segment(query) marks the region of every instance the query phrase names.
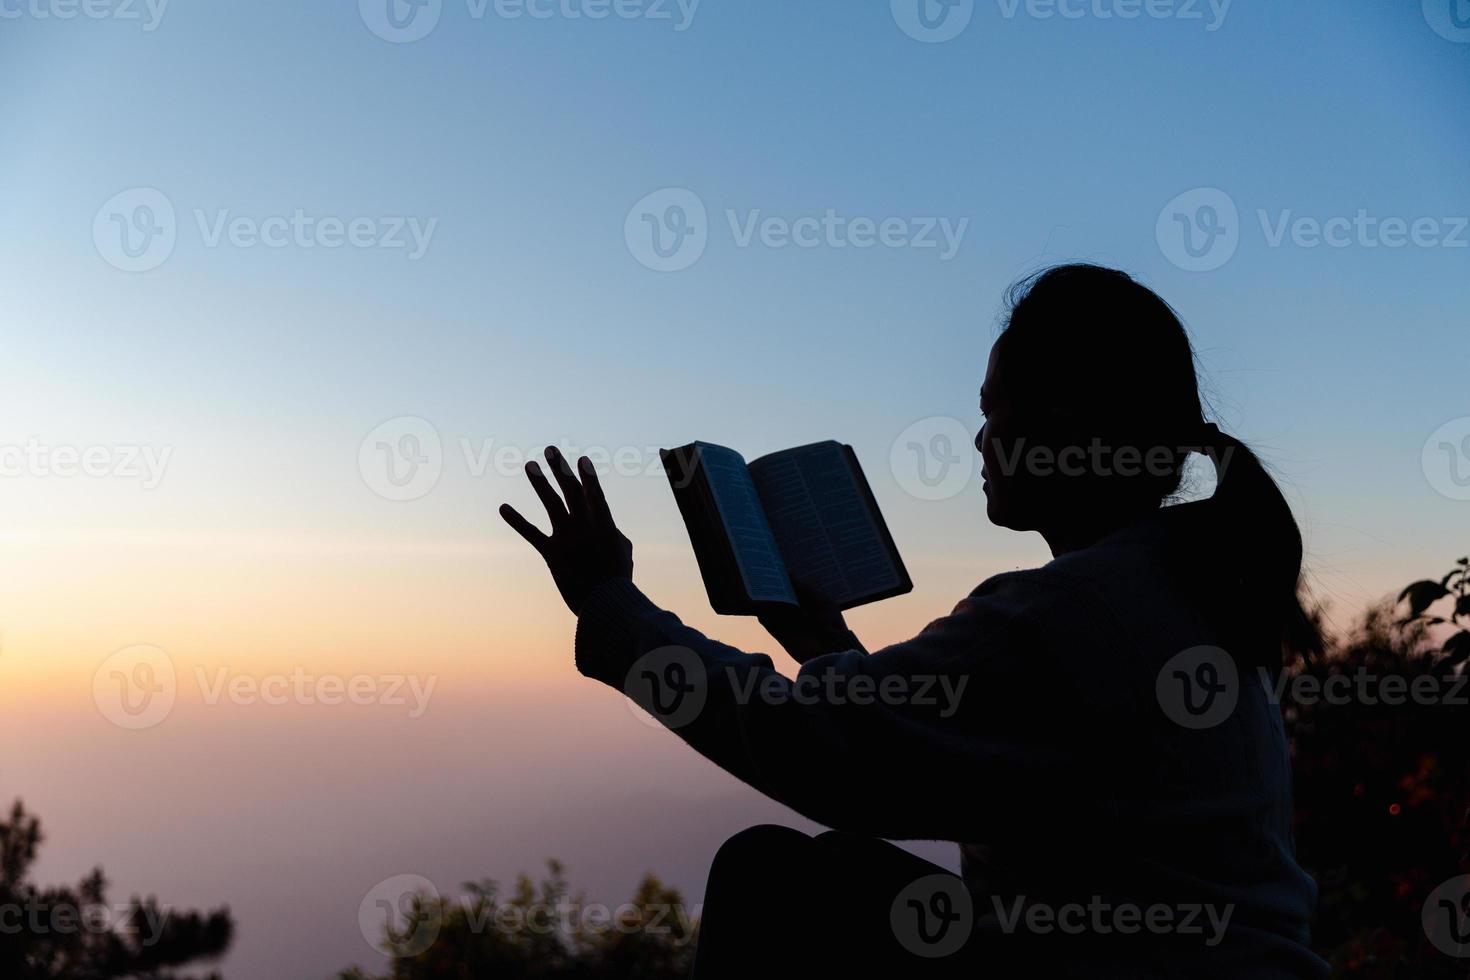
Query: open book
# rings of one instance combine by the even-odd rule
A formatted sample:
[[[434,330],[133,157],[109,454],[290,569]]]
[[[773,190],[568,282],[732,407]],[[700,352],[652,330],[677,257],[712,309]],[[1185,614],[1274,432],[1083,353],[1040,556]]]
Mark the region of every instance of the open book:
[[[832,440],[772,453],[747,464],[739,452],[703,441],[660,453],[692,543],[713,609],[722,614],[758,613],[773,604],[798,604],[792,581],[794,577],[843,609],[912,591],[911,582],[852,448]]]

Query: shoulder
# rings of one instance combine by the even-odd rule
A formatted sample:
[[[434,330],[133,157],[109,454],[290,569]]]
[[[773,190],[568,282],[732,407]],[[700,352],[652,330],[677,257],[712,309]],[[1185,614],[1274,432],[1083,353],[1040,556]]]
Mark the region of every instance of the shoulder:
[[[1088,548],[1065,554],[1038,568],[997,574],[981,583],[967,600],[1002,610],[1048,634],[1069,636],[1074,640],[1085,633],[1090,644],[1107,645],[1120,640],[1130,631],[1127,626],[1172,604],[1175,587],[1170,544],[1172,531],[1166,519],[1151,519],[1114,533]]]

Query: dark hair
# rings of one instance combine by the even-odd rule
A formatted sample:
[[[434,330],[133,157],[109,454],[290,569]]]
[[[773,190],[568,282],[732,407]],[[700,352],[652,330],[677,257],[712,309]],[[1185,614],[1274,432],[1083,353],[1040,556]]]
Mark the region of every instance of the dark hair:
[[[1007,396],[1062,444],[1084,445],[1093,439],[1108,447],[1155,451],[1168,465],[1142,468],[1133,474],[1096,480],[1089,490],[1120,506],[1156,507],[1179,491],[1190,452],[1206,453],[1215,464],[1218,480],[1213,497],[1169,510],[1181,548],[1204,560],[1195,581],[1228,622],[1249,624],[1247,632],[1279,639],[1281,654],[1308,655],[1321,651],[1321,634],[1301,600],[1303,544],[1299,527],[1277,484],[1246,445],[1205,420],[1198,385],[1194,350],[1179,316],[1164,300],[1123,272],[1090,264],[1069,264],[1050,268],[1013,284],[1007,296],[1008,311],[996,349],[1006,364]]]

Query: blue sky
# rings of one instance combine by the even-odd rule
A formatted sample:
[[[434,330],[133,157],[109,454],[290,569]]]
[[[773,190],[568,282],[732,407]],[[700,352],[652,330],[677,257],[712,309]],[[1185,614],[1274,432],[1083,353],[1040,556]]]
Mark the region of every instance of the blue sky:
[[[533,502],[515,473],[472,473],[458,445],[656,447],[702,438],[757,453],[834,437],[857,447],[916,579],[916,594],[856,618],[894,640],[991,573],[1045,559],[1041,543],[985,527],[977,489],[923,501],[885,461],[901,431],[936,416],[978,426],[977,391],[1006,285],[1047,263],[1081,259],[1124,267],[1158,290],[1188,321],[1222,425],[1258,447],[1281,475],[1307,530],[1314,588],[1347,610],[1458,558],[1468,503],[1438,491],[1420,456],[1438,427],[1470,435],[1470,231],[1469,43],[1442,36],[1450,0],[1341,3],[1156,4],[1126,20],[1127,0],[1051,6],[982,0],[958,37],[926,44],[904,33],[888,2],[702,0],[682,31],[678,4],[626,4],[639,17],[572,18],[597,0],[559,0],[550,18],[475,16],[465,0],[442,0],[434,29],[408,44],[380,39],[356,2],[168,3],[152,31],[136,20],[39,17],[66,0],[0,0],[0,155],[0,252],[9,314],[0,377],[0,442],[170,445],[173,469],[155,493],[107,480],[81,486],[31,479],[0,486],[8,526],[36,538],[24,561],[41,561],[47,536],[131,534],[172,544],[224,533],[323,555],[411,556],[417,583],[490,596],[490,625],[560,650],[567,624],[540,622],[548,590],[493,515],[498,501]],[[293,216],[366,220],[379,237],[399,218],[434,225],[421,258],[397,248],[211,245],[199,222]],[[608,491],[644,556],[650,591],[697,603],[683,534],[660,478],[612,481]],[[382,499],[355,462],[368,431],[402,415],[428,419],[443,442],[442,478],[410,503]],[[965,228],[957,249],[742,245],[732,224],[822,217],[899,222],[909,237],[931,222]],[[92,230],[108,200],[142,187],[161,191],[175,213],[173,253],[147,272],[110,265]],[[690,191],[706,212],[704,253],[680,271],[651,271],[624,232],[635,203],[669,187]],[[1167,204],[1200,188],[1222,191],[1238,214],[1235,251],[1208,272],[1180,268],[1155,229]],[[1295,220],[1352,219],[1362,211],[1375,222],[1424,220],[1424,244],[1387,247],[1379,237],[1318,246]],[[49,638],[81,663],[131,641],[96,622],[92,635]],[[163,594],[185,573],[146,554],[126,559]],[[28,620],[24,591],[3,618],[43,640],[51,620]],[[109,586],[60,574],[45,579],[90,602]],[[667,861],[697,889],[700,850]],[[211,581],[210,546],[200,545],[197,580]],[[12,553],[8,575],[26,582],[30,566]],[[299,589],[327,588],[314,566]]]

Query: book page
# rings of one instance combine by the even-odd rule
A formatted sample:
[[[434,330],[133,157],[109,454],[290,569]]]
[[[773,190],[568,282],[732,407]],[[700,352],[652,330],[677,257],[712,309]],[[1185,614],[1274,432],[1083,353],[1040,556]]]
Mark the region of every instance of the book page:
[[[753,600],[795,602],[796,598],[782,556],[743,458],[731,449],[698,442],[698,456],[718,512],[731,544],[746,591]]]
[[[847,602],[896,588],[904,581],[892,559],[887,539],[877,522],[882,519],[874,514],[844,446],[834,441],[800,447],[764,457],[749,465],[769,522],[792,577],[802,580],[836,603]]]

